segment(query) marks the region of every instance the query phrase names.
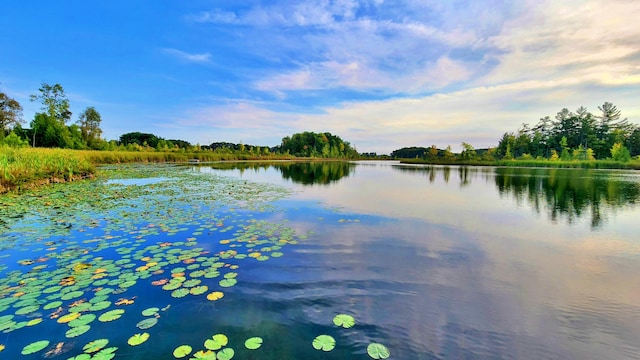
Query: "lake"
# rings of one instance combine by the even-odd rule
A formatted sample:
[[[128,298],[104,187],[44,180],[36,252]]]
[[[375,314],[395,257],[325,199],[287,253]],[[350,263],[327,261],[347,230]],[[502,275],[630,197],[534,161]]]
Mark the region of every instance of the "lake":
[[[253,162],[186,165],[131,165],[103,167],[99,180],[60,184],[19,195],[0,195],[0,359],[117,359],[361,359],[380,358],[401,359],[640,359],[640,172],[606,170],[427,166],[372,161],[262,164]]]

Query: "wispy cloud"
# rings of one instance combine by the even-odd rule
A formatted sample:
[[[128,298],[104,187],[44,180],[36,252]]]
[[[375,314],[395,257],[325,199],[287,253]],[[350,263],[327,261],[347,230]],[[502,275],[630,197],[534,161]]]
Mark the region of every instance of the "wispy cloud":
[[[162,50],[166,53],[179,59],[187,62],[202,63],[206,63],[210,61],[211,55],[210,53],[196,54],[192,54],[184,52],[180,50],[170,48],[166,48]]]
[[[624,0],[604,0],[556,2],[525,1],[517,3],[499,0],[469,1],[461,3],[431,1],[402,3],[355,1],[325,1],[317,3],[276,2],[272,5],[229,10],[217,9],[190,17],[195,22],[231,27],[240,40],[247,38],[259,39],[242,45],[254,56],[266,59],[275,66],[259,68],[243,85],[257,98],[270,99],[275,103],[238,100],[196,107],[180,117],[180,126],[210,128],[247,139],[247,134],[266,136],[263,144],[276,145],[281,137],[297,131],[331,131],[354,143],[362,151],[388,152],[403,146],[458,146],[463,141],[482,147],[494,146],[503,132],[516,130],[522,122],[532,123],[565,107],[573,109],[583,105],[594,110],[605,101],[613,101],[629,118],[640,117],[640,112],[631,95],[640,85],[640,28],[631,25],[640,17],[640,5]],[[274,104],[294,106],[301,97],[321,111],[314,113],[279,110]],[[358,100],[336,95],[346,91],[369,94]],[[332,103],[319,105],[311,98],[324,101],[324,97],[336,97]]]

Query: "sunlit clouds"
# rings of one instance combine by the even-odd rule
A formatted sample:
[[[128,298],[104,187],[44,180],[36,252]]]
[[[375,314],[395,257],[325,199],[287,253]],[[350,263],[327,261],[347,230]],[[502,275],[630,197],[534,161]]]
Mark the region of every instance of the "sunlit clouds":
[[[54,65],[28,68],[20,58],[19,42],[5,47],[10,59],[0,62],[4,69],[12,68],[11,76],[0,70],[4,89],[25,94],[27,86],[18,83],[37,84],[55,74],[55,81],[71,85],[69,92],[108,104],[102,109],[106,137],[117,138],[126,131],[143,131],[203,144],[216,140],[274,146],[284,137],[300,131],[329,131],[352,143],[359,151],[385,153],[406,146],[451,146],[456,151],[463,140],[478,148],[495,146],[504,132],[517,130],[523,123],[535,124],[541,117],[552,116],[566,106],[572,111],[583,105],[593,112],[606,101],[614,103],[631,122],[640,123],[640,27],[635,24],[640,17],[640,3],[626,0],[552,1],[520,1],[492,0],[396,2],[365,0],[327,0],[315,2],[270,1],[257,3],[159,4],[153,11],[122,2],[123,10],[145,15],[140,25],[125,17],[116,27],[106,17],[97,24],[67,24],[74,32],[91,31],[99,36],[115,38],[129,50],[126,55],[97,58],[98,54],[70,48],[56,56],[70,57],[80,53],[82,64],[99,64],[100,72],[88,68],[81,73],[62,59]],[[113,53],[120,48],[104,47]]]

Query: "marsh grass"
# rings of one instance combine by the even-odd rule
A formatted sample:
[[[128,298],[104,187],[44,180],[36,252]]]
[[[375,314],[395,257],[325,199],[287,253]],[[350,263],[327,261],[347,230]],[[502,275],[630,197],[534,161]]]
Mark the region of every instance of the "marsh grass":
[[[16,189],[20,189],[43,183],[68,181],[91,177],[95,174],[97,165],[102,164],[161,162],[187,162],[193,159],[201,161],[213,161],[267,159],[271,160],[284,159],[290,159],[290,156],[257,156],[252,154],[232,153],[219,153],[208,151],[190,153],[184,152],[170,152],[108,151],[77,150],[63,149],[33,148],[14,148],[6,146],[0,146],[0,193]]]

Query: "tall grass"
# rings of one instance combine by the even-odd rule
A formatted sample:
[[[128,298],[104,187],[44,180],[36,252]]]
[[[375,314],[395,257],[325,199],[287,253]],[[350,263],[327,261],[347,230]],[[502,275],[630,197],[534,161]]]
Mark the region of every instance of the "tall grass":
[[[29,184],[40,181],[66,181],[91,175],[95,172],[95,166],[89,159],[81,154],[59,149],[38,149],[24,148],[18,149],[4,146],[0,148],[0,193]]]
[[[291,159],[291,156],[268,155],[258,155],[238,153],[220,153],[205,151],[191,153],[175,152],[168,152],[112,151],[77,150],[61,149],[31,148],[13,148],[5,146],[0,146],[0,193],[6,192],[13,189],[18,189],[41,182],[60,181],[68,181],[80,178],[92,176],[96,170],[96,165],[103,164],[128,163],[163,162],[186,162],[194,159],[202,161],[247,160],[257,159],[266,160]]]

